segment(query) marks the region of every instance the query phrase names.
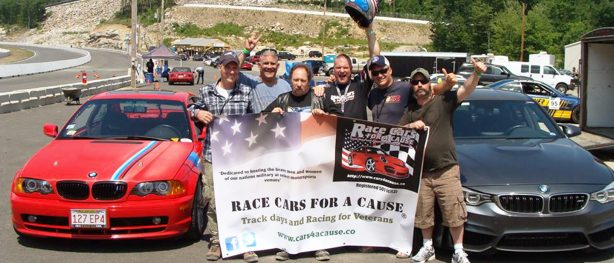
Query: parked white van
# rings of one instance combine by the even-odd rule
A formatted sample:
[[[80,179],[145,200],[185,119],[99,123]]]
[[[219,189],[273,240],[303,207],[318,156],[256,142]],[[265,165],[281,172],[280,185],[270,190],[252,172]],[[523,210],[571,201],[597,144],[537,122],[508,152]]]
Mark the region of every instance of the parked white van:
[[[550,85],[565,94],[568,90],[572,90],[575,88],[572,84],[572,77],[570,76],[559,73],[553,66],[549,65],[537,64],[528,62],[524,62],[508,61],[509,62],[498,63],[505,66],[512,72],[515,74],[529,77],[535,80],[541,81]]]

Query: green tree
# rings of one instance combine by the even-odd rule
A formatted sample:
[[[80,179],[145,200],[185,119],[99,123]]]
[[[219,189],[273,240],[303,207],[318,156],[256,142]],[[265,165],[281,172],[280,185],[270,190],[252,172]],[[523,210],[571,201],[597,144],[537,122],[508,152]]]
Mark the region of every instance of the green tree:
[[[438,6],[434,9],[434,19],[431,30],[433,34],[431,37],[435,48],[441,51],[456,51],[476,53],[483,53],[487,51],[490,26],[490,22],[492,18],[492,8],[482,0],[473,1],[467,0],[461,0],[459,1],[440,1]]]

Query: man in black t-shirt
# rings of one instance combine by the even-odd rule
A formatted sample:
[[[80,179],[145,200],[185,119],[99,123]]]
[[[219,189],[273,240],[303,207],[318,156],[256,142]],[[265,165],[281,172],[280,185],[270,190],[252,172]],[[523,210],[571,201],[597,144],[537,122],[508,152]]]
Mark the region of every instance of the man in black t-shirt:
[[[436,95],[433,90],[428,71],[421,68],[414,70],[409,78],[415,100],[409,107],[398,124],[413,129],[429,129],[429,138],[425,153],[423,171],[420,183],[418,203],[416,209],[415,226],[421,229],[423,240],[423,246],[412,258],[412,262],[427,262],[435,257],[432,239],[434,224],[434,204],[436,200],[441,208],[443,225],[448,226],[454,243],[453,263],[470,263],[463,248],[464,223],[466,222],[467,215],[460,178],[460,171],[456,155],[452,127],[453,113],[457,106],[474,91],[478,83],[480,74],[486,70],[485,65],[472,59],[475,71],[457,91],[448,91],[440,95]]]

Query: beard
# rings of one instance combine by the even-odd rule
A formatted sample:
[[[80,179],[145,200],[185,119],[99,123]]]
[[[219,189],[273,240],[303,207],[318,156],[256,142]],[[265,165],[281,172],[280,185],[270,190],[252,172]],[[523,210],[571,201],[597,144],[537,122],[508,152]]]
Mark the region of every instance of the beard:
[[[427,87],[418,88],[414,93],[413,96],[417,99],[422,99],[430,97],[430,96],[432,93],[432,89],[429,84],[429,86]]]

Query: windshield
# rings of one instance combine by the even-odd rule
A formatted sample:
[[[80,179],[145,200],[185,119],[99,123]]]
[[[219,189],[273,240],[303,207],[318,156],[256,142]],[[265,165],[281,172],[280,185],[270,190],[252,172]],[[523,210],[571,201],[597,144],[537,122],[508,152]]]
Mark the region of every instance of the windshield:
[[[60,133],[59,138],[65,138],[76,139],[85,138],[108,139],[132,139],[171,140],[190,139],[191,135],[190,125],[186,109],[182,103],[176,101],[154,100],[111,99],[113,100],[92,100],[83,105]]]
[[[557,126],[538,104],[533,101],[483,100],[463,101],[454,114],[454,135],[456,139],[541,139],[558,138],[563,137]]]

